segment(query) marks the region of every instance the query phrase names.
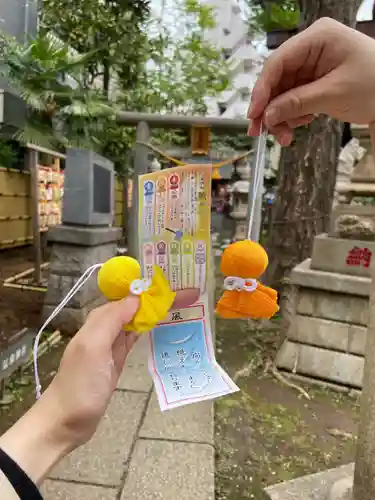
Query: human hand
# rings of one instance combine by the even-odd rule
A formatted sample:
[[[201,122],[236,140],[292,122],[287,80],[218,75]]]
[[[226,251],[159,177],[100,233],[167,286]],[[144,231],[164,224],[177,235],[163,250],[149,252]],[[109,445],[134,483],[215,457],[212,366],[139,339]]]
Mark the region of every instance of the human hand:
[[[0,446],[25,472],[39,486],[53,467],[65,456],[78,446],[85,443],[91,438],[104,414],[124,366],[126,358],[138,337],[135,332],[127,333],[122,331],[123,326],[132,320],[139,308],[139,296],[129,296],[123,300],[109,303],[95,310],[90,314],[82,328],[69,343],[63,355],[57,375],[42,396],[26,414],[0,438]],[[199,290],[192,289],[177,292],[173,308],[185,307],[195,302],[199,297]]]
[[[130,296],[121,301],[109,303],[91,312],[82,328],[69,343],[62,358],[57,374],[38,402],[10,429],[0,439],[0,447],[15,460],[36,484],[40,484],[54,465],[75,448],[90,439],[104,414],[124,366],[126,358],[138,336],[136,333],[126,333],[122,331],[123,325],[129,323],[139,309],[139,297]]]
[[[105,412],[123,369],[128,354],[139,335],[134,332],[122,332],[123,325],[129,323],[136,313],[139,307],[139,298],[135,296],[130,296],[121,301],[109,303],[91,312],[83,326],[70,342],[65,351],[57,374],[44,395],[44,399],[53,401],[53,405],[60,415],[60,424],[69,437],[73,444],[77,446],[84,443],[90,439]]]
[[[248,116],[251,121],[248,135],[259,136],[261,121],[282,146],[288,146],[292,140],[292,129],[310,123],[317,114],[325,114],[342,121],[360,124],[372,124],[375,120],[375,41],[368,37],[329,18],[323,18],[301,33],[288,40],[273,53],[266,62],[263,70],[253,90]]]
[[[54,401],[53,406],[59,413],[61,427],[73,445],[77,446],[89,440],[95,431],[100,420],[104,414],[122,371],[128,354],[139,335],[134,332],[121,332],[123,325],[129,323],[136,313],[139,307],[139,298],[135,296],[129,296],[122,301],[109,303],[93,311],[88,317],[84,325],[71,341],[67,347],[61,361],[58,373],[43,396],[47,400]],[[199,297],[199,290],[191,290],[177,291],[174,308],[186,307],[195,302]]]
[[[200,289],[186,289],[184,290],[180,290],[176,292],[176,296],[174,302],[172,306],[172,309],[180,309],[188,307],[192,305],[197,302],[200,296]]]
[[[109,303],[93,311],[88,317],[84,325],[71,341],[67,347],[61,361],[58,373],[43,396],[47,400],[53,400],[53,406],[58,412],[60,416],[60,426],[74,447],[84,443],[91,438],[104,414],[119,378],[123,370],[126,358],[139,335],[134,332],[121,332],[123,325],[129,323],[139,309],[139,296],[129,296],[122,301]],[[187,307],[199,299],[199,289],[177,291],[173,308]]]

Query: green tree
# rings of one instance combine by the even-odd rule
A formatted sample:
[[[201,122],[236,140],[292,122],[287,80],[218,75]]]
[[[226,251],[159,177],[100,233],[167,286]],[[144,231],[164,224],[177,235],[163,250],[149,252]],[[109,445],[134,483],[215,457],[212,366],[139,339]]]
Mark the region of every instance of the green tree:
[[[26,46],[21,45],[13,39],[0,34],[0,57],[3,62],[2,72],[14,90],[18,92],[27,105],[25,127],[17,132],[16,137],[20,142],[25,143],[29,142],[51,148],[71,146],[95,147],[95,131],[100,128],[101,120],[110,117],[114,118],[114,109],[107,104],[95,90],[87,89],[82,81],[82,69],[92,54],[73,54],[68,46],[50,35],[37,36]]]
[[[105,94],[110,86],[105,68],[109,66],[113,91],[111,96],[122,109],[155,113],[183,113],[204,114],[206,110],[204,96],[216,95],[229,86],[229,71],[220,51],[206,40],[205,33],[215,25],[212,9],[197,0],[180,0],[166,2],[159,16],[149,16],[149,1],[120,0],[103,2],[99,0],[83,0],[78,3],[73,0],[42,0],[41,5],[41,21],[42,33],[51,30],[64,41],[81,53],[97,49],[87,62],[83,73],[87,86],[99,81]],[[102,145],[101,152],[115,161],[118,171],[129,165],[130,149],[134,143],[135,130],[117,126],[113,120],[109,119],[98,137]],[[154,139],[160,143],[171,142],[184,143],[188,139],[183,134],[157,132]]]
[[[147,35],[144,30],[144,24],[147,20],[150,12],[150,0],[79,0],[41,0],[40,5],[40,28],[42,34],[52,31],[63,41],[80,53],[92,53],[86,62],[84,77],[87,85],[97,84],[102,88],[105,95],[109,97],[111,79],[116,75],[120,80],[123,88],[137,85],[139,75],[144,63],[144,47],[147,42]]]
[[[287,30],[295,28],[300,23],[301,15],[300,8],[298,0],[247,0],[250,8],[250,25],[252,30],[268,32],[278,29],[283,29]]]
[[[148,41],[144,49],[147,53],[147,62],[139,76],[137,85],[131,88],[123,87],[119,78],[117,101],[127,110],[154,113],[189,114],[204,115],[207,110],[204,97],[217,95],[230,86],[230,71],[221,51],[206,39],[206,34],[215,27],[214,13],[212,8],[197,0],[176,0],[164,3],[159,15],[152,17],[147,24]],[[158,144],[188,145],[189,137],[185,132],[154,130],[153,139]],[[134,130],[117,129],[116,134],[128,137],[131,141],[134,137]],[[109,145],[118,150],[119,142]],[[124,151],[123,156],[129,155]]]
[[[141,85],[128,94],[128,105],[140,106],[150,112],[159,111],[171,113],[194,114],[205,114],[207,109],[205,103],[205,97],[219,94],[229,86],[229,69],[221,51],[206,39],[206,34],[215,27],[214,13],[211,7],[198,0],[175,0],[171,2],[165,2],[159,16],[150,20],[147,27],[148,35],[148,63],[144,68],[141,80]]]
[[[83,78],[86,86],[101,89],[104,95],[117,100],[125,107],[125,104],[119,96],[131,91],[136,98],[134,90],[141,85],[140,78],[143,74],[148,57],[148,36],[146,28],[150,13],[150,0],[82,0],[78,2],[71,0],[41,0],[40,5],[41,32],[45,33],[52,30],[58,37],[80,53],[90,53],[82,72]],[[129,165],[129,155],[134,136],[134,131],[118,126],[112,116],[108,116],[107,120],[101,122],[95,133],[98,151],[114,161],[117,171],[124,171]]]

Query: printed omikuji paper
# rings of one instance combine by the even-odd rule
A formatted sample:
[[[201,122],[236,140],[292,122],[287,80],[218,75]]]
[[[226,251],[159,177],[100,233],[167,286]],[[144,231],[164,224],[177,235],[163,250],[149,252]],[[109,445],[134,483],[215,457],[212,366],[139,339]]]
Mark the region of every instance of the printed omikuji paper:
[[[144,277],[151,279],[154,265],[158,265],[167,277],[173,291],[192,289],[199,290],[200,297],[197,303],[183,309],[171,311],[167,319],[150,332],[150,348],[149,368],[155,387],[161,409],[165,410],[233,393],[239,389],[216,361],[213,347],[207,289],[208,266],[210,262],[211,182],[211,165],[190,165],[144,175],[139,177],[139,241],[141,261]]]

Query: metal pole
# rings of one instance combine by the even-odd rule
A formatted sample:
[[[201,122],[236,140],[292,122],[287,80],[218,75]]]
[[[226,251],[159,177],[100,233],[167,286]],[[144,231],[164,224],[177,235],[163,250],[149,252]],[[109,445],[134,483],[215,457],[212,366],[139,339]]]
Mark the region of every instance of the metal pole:
[[[128,244],[128,232],[129,224],[128,220],[129,216],[129,176],[127,170],[122,178],[122,198],[123,206],[122,223],[123,235],[123,239],[126,245]]]
[[[147,173],[148,169],[148,161],[149,149],[144,143],[148,142],[150,138],[150,130],[147,122],[141,122],[137,125],[136,138],[137,143],[135,149],[133,169],[132,204],[130,211],[130,219],[128,227],[128,247],[129,255],[138,258],[139,256],[138,233],[138,222],[139,218],[138,214],[139,206],[139,195],[138,191],[139,187],[138,179],[139,175]]]
[[[253,222],[250,234],[250,239],[253,241],[259,241],[260,238],[262,215],[263,181],[264,175],[264,161],[261,162],[259,174],[260,176],[260,180],[258,188],[255,194],[255,200]],[[261,136],[256,139],[256,144],[251,161],[251,176],[249,184],[248,203],[247,226],[249,225],[253,206],[253,199],[256,179],[255,174],[257,163],[258,152],[262,143]]]

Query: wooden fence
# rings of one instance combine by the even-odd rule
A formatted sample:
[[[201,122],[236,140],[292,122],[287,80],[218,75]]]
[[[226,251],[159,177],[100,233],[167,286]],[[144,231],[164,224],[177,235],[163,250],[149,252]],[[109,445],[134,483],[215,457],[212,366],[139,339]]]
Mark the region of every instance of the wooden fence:
[[[7,169],[0,167],[0,249],[16,247],[26,245],[32,243],[33,238],[31,214],[32,213],[31,200],[31,185],[29,173],[11,169]]]
[[[19,247],[33,243],[32,213],[31,198],[31,182],[29,173],[26,171],[13,170],[0,167],[0,249],[5,249]],[[122,228],[124,223],[123,183],[116,177],[115,188],[115,225]]]

